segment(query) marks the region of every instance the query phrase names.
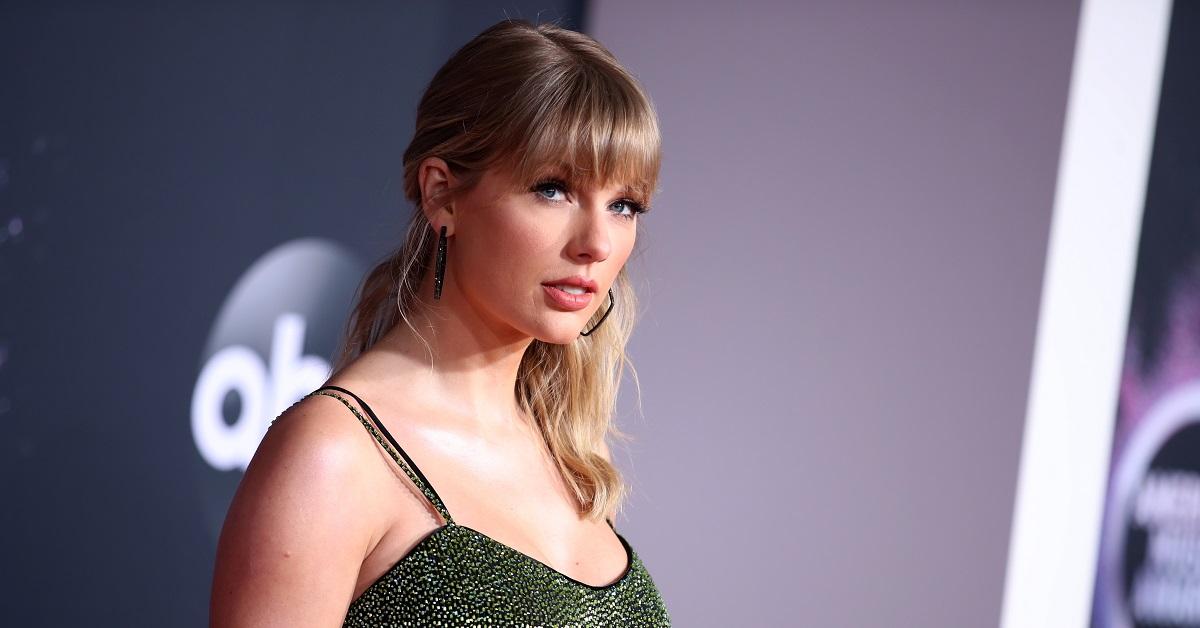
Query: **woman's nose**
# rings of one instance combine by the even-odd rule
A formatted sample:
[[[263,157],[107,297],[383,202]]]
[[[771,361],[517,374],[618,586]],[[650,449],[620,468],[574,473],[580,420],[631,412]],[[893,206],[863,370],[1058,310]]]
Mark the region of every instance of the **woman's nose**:
[[[611,254],[611,241],[609,233],[610,225],[607,224],[603,210],[587,209],[579,213],[575,235],[571,243],[571,256],[580,263],[594,263],[603,261]]]

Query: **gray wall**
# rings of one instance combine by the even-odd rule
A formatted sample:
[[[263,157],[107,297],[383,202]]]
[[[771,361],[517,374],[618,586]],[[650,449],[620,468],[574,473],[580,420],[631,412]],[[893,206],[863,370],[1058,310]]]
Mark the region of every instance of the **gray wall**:
[[[636,413],[632,388],[624,395],[622,425],[639,440],[618,459],[636,486],[623,528],[653,572],[679,626],[989,626],[998,621],[1039,296],[1078,11],[1076,2],[656,2],[601,0],[591,6],[587,28],[637,74],[656,101],[664,131],[665,161],[661,188],[632,269],[640,278],[646,314],[633,348],[643,388],[644,419]]]

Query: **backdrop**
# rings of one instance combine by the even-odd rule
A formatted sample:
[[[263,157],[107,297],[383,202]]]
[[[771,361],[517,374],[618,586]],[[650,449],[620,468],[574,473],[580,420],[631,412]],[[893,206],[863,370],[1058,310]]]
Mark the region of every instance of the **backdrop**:
[[[368,264],[396,243],[404,216],[399,166],[422,88],[453,50],[504,15],[565,20],[597,36],[644,82],[662,117],[665,156],[662,185],[632,266],[645,306],[632,349],[643,388],[641,409],[627,384],[617,421],[638,440],[615,456],[635,490],[619,526],[648,563],[679,626],[985,626],[998,620],[1024,405],[1078,7],[1076,2],[658,2],[607,1],[590,3],[264,3],[259,5],[7,3],[0,7],[0,134],[0,544],[0,622],[15,625],[205,625],[216,530],[260,429],[322,372],[356,280]]]

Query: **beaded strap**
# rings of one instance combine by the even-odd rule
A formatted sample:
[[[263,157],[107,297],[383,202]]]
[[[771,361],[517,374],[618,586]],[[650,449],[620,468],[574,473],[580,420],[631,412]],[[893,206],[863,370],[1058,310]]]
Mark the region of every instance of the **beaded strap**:
[[[394,445],[389,445],[375,425],[360,413],[358,409],[341,395],[324,389],[320,389],[305,396],[320,395],[335,398],[345,405],[359,420],[380,445],[401,468],[408,477],[434,507],[447,525],[453,524],[453,520],[441,499],[432,486],[400,446],[392,439],[390,434],[387,435]],[[368,407],[373,419],[378,420]],[[366,407],[365,403],[358,401]]]

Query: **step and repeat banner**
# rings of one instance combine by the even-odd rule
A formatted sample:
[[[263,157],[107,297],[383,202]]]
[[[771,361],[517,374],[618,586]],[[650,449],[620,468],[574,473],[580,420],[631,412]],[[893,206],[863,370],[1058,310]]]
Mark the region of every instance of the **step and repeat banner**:
[[[358,283],[371,263],[397,245],[411,209],[403,198],[401,157],[411,135],[418,99],[437,68],[469,38],[507,16],[584,28],[582,2],[101,3],[44,1],[0,4],[0,431],[0,625],[206,626],[215,543],[231,496],[270,419],[324,381]]]
[[[1171,17],[1137,255],[1130,311],[1120,378],[1094,593],[1093,628],[1139,628],[1155,626],[1200,627],[1200,2],[1176,2]]]
[[[1200,2],[1088,0],[1083,3],[1061,161],[1010,550],[1002,625],[1008,628],[1031,626],[1088,626],[1098,628],[1200,627]]]

